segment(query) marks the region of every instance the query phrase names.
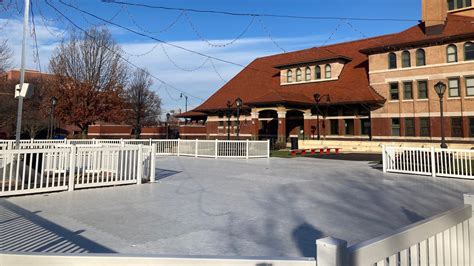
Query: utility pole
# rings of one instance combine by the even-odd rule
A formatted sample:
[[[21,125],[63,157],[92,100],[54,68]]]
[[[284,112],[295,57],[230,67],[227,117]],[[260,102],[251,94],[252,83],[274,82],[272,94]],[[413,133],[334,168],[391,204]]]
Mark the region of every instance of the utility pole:
[[[23,87],[25,79],[25,71],[26,53],[26,49],[28,33],[29,12],[30,4],[30,0],[25,0],[24,5],[24,20],[23,31],[22,52],[21,56],[20,77],[20,87],[19,85],[20,92]],[[20,94],[18,97],[18,111],[17,115],[16,136],[16,148],[19,149],[21,130],[22,117],[23,105],[23,98]]]
[[[187,112],[188,100],[188,96],[182,93],[180,94],[180,98],[183,98],[184,95],[185,101],[185,112]]]

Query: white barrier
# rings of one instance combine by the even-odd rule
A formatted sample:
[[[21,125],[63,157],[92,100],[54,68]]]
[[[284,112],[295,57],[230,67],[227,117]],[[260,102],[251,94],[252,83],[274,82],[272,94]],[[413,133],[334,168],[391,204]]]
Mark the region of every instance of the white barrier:
[[[389,147],[388,147],[383,147],[382,151],[383,161],[383,172],[390,172],[414,174],[437,176],[472,179],[474,178],[473,169],[474,150],[446,149],[424,148]]]

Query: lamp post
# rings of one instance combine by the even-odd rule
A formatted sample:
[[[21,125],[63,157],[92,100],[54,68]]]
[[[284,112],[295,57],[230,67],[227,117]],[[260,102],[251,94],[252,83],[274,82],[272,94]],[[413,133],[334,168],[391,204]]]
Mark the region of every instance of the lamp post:
[[[319,105],[322,99],[325,98],[326,100],[326,102],[330,102],[330,98],[329,94],[321,95],[317,93],[313,95],[315,96],[314,97],[315,102],[317,117],[317,128],[316,126],[317,132],[317,140],[320,140],[320,128],[319,111]]]
[[[235,104],[237,108],[236,115],[236,123],[237,127],[236,136],[237,140],[239,139],[240,127],[240,119],[239,121],[241,107],[243,102],[241,98],[239,97],[238,97],[233,101],[235,102],[227,101],[227,104],[226,102],[227,108],[226,115],[228,119],[227,123],[228,125],[228,135],[227,139],[230,140],[230,130],[232,111],[231,107]]]
[[[166,116],[166,122],[167,120],[166,125],[166,139],[169,139],[169,125],[170,115],[171,117],[170,113],[167,113]]]
[[[54,112],[55,106],[56,106],[58,101],[56,97],[52,96],[54,97],[51,97],[51,101],[50,116],[50,127],[48,139],[49,138],[51,139],[54,138],[55,133],[54,118]]]
[[[443,149],[445,149],[448,147],[445,140],[444,123],[443,104],[443,97],[446,90],[446,84],[440,81],[434,86],[434,88],[436,92],[439,97],[440,101],[440,117],[441,139],[441,143],[440,147]]]

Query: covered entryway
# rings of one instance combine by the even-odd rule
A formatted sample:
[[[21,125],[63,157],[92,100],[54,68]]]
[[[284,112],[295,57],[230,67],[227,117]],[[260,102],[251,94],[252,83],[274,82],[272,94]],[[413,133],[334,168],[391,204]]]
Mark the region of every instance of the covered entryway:
[[[304,112],[296,110],[288,110],[286,114],[286,135],[287,141],[292,137],[296,137],[300,138],[305,135],[304,134],[303,129],[304,131],[304,118],[303,114]]]
[[[278,116],[277,111],[273,110],[264,110],[259,112],[259,119],[260,125],[258,135],[260,140],[263,140],[270,139],[272,143],[274,143],[278,136]]]

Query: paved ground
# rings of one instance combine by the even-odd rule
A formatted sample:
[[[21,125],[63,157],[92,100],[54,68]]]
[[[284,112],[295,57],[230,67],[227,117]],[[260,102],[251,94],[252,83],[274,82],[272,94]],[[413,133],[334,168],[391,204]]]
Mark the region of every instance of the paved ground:
[[[0,199],[0,248],[13,251],[103,252],[166,254],[219,255],[315,256],[314,240],[328,235],[345,239],[353,243],[371,238],[462,204],[462,193],[474,191],[474,181],[391,174],[384,174],[371,163],[307,158],[282,159],[228,160],[181,158],[158,158],[158,183],[86,190]]]

